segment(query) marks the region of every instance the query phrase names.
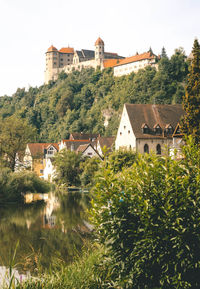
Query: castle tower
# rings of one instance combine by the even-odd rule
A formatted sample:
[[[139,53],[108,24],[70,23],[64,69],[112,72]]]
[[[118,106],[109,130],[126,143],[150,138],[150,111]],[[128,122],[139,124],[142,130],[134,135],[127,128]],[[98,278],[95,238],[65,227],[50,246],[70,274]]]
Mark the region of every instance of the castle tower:
[[[104,58],[104,43],[103,41],[100,37],[96,40],[95,45],[95,60],[103,60]]]
[[[59,53],[57,49],[52,45],[53,46],[49,47],[46,53],[46,62],[45,79],[45,83],[47,84],[49,80],[54,80],[55,70],[59,68]]]

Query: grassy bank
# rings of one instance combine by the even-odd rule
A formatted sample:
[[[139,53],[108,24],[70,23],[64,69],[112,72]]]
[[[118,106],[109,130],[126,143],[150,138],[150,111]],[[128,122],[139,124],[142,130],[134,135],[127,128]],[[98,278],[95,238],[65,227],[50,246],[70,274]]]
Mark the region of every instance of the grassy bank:
[[[78,289],[85,288],[83,289],[89,288],[94,289],[99,288],[103,288],[98,285],[98,281],[95,273],[97,269],[98,264],[100,263],[103,252],[102,247],[95,245],[90,248],[85,249],[81,257],[77,257],[73,263],[67,266],[65,265],[59,265],[57,269],[47,272],[41,275],[36,278],[31,279],[15,286],[10,288],[21,289],[43,289],[41,288],[50,289],[65,289],[63,288],[71,289],[80,288]]]

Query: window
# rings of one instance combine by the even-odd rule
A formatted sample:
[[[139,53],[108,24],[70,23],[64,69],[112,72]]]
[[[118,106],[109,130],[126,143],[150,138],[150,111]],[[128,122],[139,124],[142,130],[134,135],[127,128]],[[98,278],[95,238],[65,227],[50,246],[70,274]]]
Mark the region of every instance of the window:
[[[91,156],[93,154],[90,152],[88,152],[87,155]]]
[[[144,153],[148,153],[149,155],[149,148],[148,144],[145,144],[144,147]]]
[[[161,155],[161,145],[159,143],[156,147],[156,153],[157,155]]]
[[[154,127],[154,131],[156,135],[161,135],[162,134],[162,130],[159,124],[156,124]]]
[[[40,172],[40,174],[43,174],[43,169],[41,169]]]
[[[126,129],[126,126],[124,126],[124,129]]]
[[[143,124],[142,126],[142,130],[143,134],[148,134],[149,132],[149,128],[147,124]]]
[[[52,147],[50,147],[47,152],[48,155],[50,155],[54,154],[54,148]]]
[[[128,134],[130,134],[130,130],[128,130]]]
[[[120,132],[120,135],[122,135],[122,132]]]

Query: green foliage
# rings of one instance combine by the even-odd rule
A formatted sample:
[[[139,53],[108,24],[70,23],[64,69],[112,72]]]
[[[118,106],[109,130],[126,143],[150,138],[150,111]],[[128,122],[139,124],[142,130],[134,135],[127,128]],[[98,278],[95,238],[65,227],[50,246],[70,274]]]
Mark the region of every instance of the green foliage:
[[[108,155],[108,157],[106,161],[106,167],[110,168],[114,173],[120,172],[123,168],[127,168],[133,165],[133,163],[137,160],[136,155],[136,153],[130,150],[117,150],[119,151],[115,151]]]
[[[10,169],[14,171],[16,160],[17,153],[20,158],[20,155],[24,153],[25,147],[27,143],[34,139],[35,133],[35,129],[29,125],[28,125],[27,121],[14,117],[16,116],[11,116],[11,117],[1,120],[0,125],[0,157],[3,163],[7,165]]]
[[[97,172],[99,168],[100,164],[100,159],[94,157],[92,158],[88,158],[83,162],[81,163],[82,173],[80,177],[82,187],[92,187],[95,183],[95,175]]]
[[[2,168],[0,171],[0,201],[1,203],[10,202],[22,202],[24,199],[23,195],[26,193],[47,193],[50,189],[50,184],[49,184],[34,174],[34,173],[26,171],[17,172],[13,172],[7,168]]]
[[[184,133],[186,136],[191,135],[194,137],[196,143],[200,143],[200,46],[198,41],[197,38],[194,42],[193,49],[192,51],[193,57],[188,78],[188,82],[185,91],[186,89],[185,95],[183,99],[184,109],[186,113],[186,114],[182,122],[182,129]]]
[[[103,288],[114,288],[161,289],[190,288],[195,289],[200,288],[199,276],[200,272],[200,169],[200,149],[190,140],[188,145],[184,148],[185,159],[180,162],[172,160],[168,157],[158,157],[154,155],[139,156],[133,166],[116,173],[108,167],[103,169],[96,185],[96,196],[93,202],[92,219],[95,226],[99,242],[106,245],[107,250],[107,259],[104,259],[105,268],[109,268],[110,277],[106,284],[102,280]],[[107,273],[102,272],[102,277]]]
[[[91,187],[94,183],[94,178],[95,174],[99,168],[100,160],[96,158],[90,158],[82,157],[82,154],[77,154],[76,152],[63,149],[62,151],[61,151],[57,154],[56,155],[54,159],[54,163],[56,170],[55,182],[61,185],[65,184],[68,186],[76,186]]]
[[[22,284],[18,284],[15,289],[40,289],[44,288],[49,289],[64,289],[62,288],[73,289],[77,288],[84,289],[98,289],[102,288],[98,281],[95,277],[96,272],[96,268],[97,264],[99,264],[102,257],[103,251],[102,247],[97,246],[91,246],[88,248],[86,248],[82,256],[77,258],[72,264],[68,266],[64,266],[63,264],[59,264],[59,268],[47,274],[42,275],[41,278],[31,279],[26,281]]]
[[[99,133],[102,135],[115,135],[119,122],[119,116],[125,102],[132,103],[180,103],[184,94],[184,83],[187,73],[187,63],[185,60],[185,55],[183,49],[177,49],[171,58],[163,57],[158,64],[158,72],[155,68],[149,67],[126,76],[118,77],[114,77],[111,69],[100,70],[88,69],[83,69],[80,71],[74,71],[67,75],[63,72],[59,75],[57,82],[52,81],[38,88],[31,88],[27,91],[24,89],[18,89],[12,97],[5,96],[0,98],[0,117],[6,119],[14,114],[19,118],[26,119],[29,124],[36,128],[38,135],[37,141],[44,142],[49,142],[58,141],[71,132],[88,132]],[[111,118],[107,127],[105,130],[103,113],[104,109],[111,111]]]
[[[65,184],[69,186],[79,186],[80,184],[80,177],[81,171],[80,166],[81,158],[81,154],[77,154],[76,152],[63,149],[58,153],[56,154],[54,159],[54,163],[56,170],[56,174],[55,181],[59,184]]]

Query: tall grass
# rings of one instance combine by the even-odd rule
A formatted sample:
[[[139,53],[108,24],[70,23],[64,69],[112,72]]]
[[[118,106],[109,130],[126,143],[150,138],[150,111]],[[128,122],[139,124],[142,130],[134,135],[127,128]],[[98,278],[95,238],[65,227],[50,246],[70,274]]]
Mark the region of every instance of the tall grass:
[[[97,279],[95,275],[96,268],[102,259],[103,249],[101,246],[94,245],[89,248],[85,248],[81,256],[77,257],[71,265],[65,265],[61,264],[60,267],[55,270],[50,271],[35,278],[34,277],[26,281],[21,284],[17,284],[15,288],[18,289],[65,289],[63,288],[72,289],[82,289],[80,288],[89,289],[95,289],[102,288],[98,283]]]

